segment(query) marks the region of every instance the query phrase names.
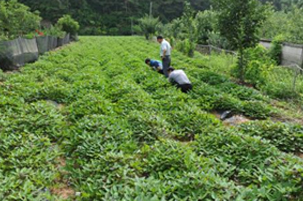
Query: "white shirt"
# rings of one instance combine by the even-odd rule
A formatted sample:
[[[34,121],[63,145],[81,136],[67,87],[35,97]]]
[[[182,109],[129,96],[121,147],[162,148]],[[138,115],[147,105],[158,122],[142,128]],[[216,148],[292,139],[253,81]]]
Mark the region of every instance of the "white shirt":
[[[187,76],[183,70],[174,70],[174,71],[170,73],[169,78],[170,83],[171,81],[175,81],[176,83],[180,85],[187,84],[191,84],[191,83]]]
[[[171,46],[168,41],[167,42],[164,38],[163,40],[160,47],[160,55],[161,57],[165,55],[163,55],[164,51],[165,49],[166,51],[165,57],[166,56],[170,56],[171,54]]]

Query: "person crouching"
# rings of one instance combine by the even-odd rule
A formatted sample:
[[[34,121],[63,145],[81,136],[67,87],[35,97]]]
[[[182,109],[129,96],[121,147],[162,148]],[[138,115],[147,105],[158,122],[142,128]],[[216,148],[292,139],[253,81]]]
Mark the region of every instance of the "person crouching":
[[[180,88],[183,93],[187,93],[193,89],[191,88],[193,88],[191,83],[187,76],[183,70],[176,70],[172,67],[169,67],[168,70],[168,78],[170,82],[175,83],[177,84],[177,88]]]
[[[153,68],[153,70],[157,71],[159,73],[164,75],[163,69],[163,65],[161,61],[154,60],[147,58],[145,61],[145,63],[149,66]]]

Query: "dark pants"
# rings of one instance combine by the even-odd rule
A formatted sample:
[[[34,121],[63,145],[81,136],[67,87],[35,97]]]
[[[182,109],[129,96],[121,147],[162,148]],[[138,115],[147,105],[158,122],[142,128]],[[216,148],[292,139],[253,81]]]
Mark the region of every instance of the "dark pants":
[[[180,88],[183,93],[187,93],[193,89],[191,88],[193,88],[191,84],[182,84],[184,85],[179,85],[176,87]]]
[[[159,70],[158,73],[162,74],[163,76],[164,74],[163,70]]]
[[[171,64],[171,60],[170,56],[165,56],[165,57],[163,60],[162,58],[163,70],[165,76],[168,77],[168,72],[167,71]]]

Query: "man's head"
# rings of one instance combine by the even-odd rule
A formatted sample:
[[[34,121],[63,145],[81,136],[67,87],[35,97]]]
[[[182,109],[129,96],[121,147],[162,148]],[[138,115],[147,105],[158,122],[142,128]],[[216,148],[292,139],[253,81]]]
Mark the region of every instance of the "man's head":
[[[169,76],[171,72],[172,73],[175,69],[172,67],[169,67],[167,70]]]
[[[145,61],[146,64],[149,65],[150,65],[151,59],[147,58]]]
[[[162,36],[158,36],[157,39],[158,43],[162,43],[163,39],[163,37]]]

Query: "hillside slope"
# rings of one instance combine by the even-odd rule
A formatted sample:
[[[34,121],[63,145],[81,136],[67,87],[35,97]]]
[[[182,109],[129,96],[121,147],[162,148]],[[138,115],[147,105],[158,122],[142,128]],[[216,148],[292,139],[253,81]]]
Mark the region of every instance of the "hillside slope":
[[[72,44],[56,52],[51,52],[40,58],[38,62],[25,66],[20,73],[2,74],[0,89],[0,196],[1,200],[35,199],[90,200],[303,200],[303,161],[295,155],[303,152],[303,129],[301,125],[274,122],[270,119],[288,112],[271,104],[271,100],[255,90],[234,84],[228,79],[205,68],[202,60],[190,59],[175,51],[173,57],[174,67],[185,69],[193,83],[195,89],[189,94],[183,94],[168,83],[165,78],[149,69],[143,62],[146,57],[158,57],[159,46],[137,37],[82,37],[80,42]],[[234,127],[224,125],[213,113],[230,109],[254,121]]]

